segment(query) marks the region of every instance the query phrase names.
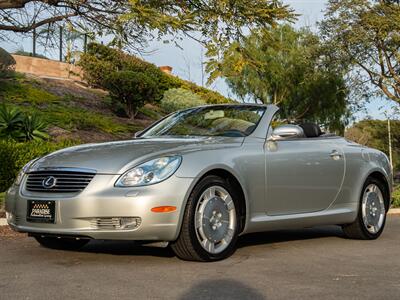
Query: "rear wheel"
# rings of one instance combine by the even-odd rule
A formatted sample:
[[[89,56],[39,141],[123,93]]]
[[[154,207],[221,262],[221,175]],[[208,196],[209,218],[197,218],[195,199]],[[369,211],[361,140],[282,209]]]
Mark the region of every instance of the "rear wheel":
[[[186,260],[203,261],[213,261],[222,259],[231,255],[234,251],[239,229],[238,200],[234,188],[225,180],[216,176],[207,176],[199,182],[192,192],[187,204],[180,234],[178,238],[171,246],[176,255],[182,259]]]
[[[47,248],[55,249],[60,250],[79,250],[89,242],[89,240],[85,239],[62,238],[50,237],[49,237],[35,236],[36,241],[41,245]]]
[[[368,178],[365,182],[361,196],[359,209],[357,218],[353,223],[342,226],[344,233],[348,238],[369,240],[367,239],[375,239],[379,237],[383,231],[385,225],[389,199],[384,185],[381,181],[374,178]]]

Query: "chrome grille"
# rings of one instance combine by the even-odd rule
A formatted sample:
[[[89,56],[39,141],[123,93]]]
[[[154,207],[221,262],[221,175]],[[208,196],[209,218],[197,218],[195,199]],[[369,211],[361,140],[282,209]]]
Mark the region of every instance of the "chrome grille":
[[[95,175],[95,173],[83,172],[75,171],[47,170],[42,171],[37,171],[29,173],[26,183],[26,190],[34,192],[61,193],[70,193],[79,192],[86,188],[86,187],[91,181]],[[50,178],[55,178],[54,186],[47,186],[43,183]]]
[[[121,225],[120,220],[119,218],[96,218],[91,220],[91,227],[97,229],[121,229]]]
[[[141,218],[139,217],[110,217],[108,218],[94,218],[90,220],[90,224],[91,228],[98,230],[129,230],[138,228],[141,224]]]
[[[22,220],[22,217],[19,215],[14,215],[14,220],[17,224],[18,223]]]

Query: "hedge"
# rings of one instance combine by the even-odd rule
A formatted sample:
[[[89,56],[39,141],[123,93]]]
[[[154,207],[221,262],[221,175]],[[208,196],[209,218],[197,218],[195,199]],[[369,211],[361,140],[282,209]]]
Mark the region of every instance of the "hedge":
[[[108,75],[105,79],[105,87],[109,90],[111,99],[114,103],[119,102],[124,105],[127,116],[132,119],[135,117],[139,109],[144,106],[145,103],[152,103],[161,98],[156,82],[149,76],[145,73],[129,71],[117,71]]]
[[[82,55],[78,64],[82,67],[84,79],[92,85],[98,87],[105,88],[105,79],[110,73],[118,71],[128,71],[144,73],[152,78],[156,82],[161,94],[170,89],[181,88],[188,90],[202,98],[206,103],[213,104],[228,103],[233,101],[216,92],[197,85],[193,83],[165,73],[160,70],[156,65],[145,61],[133,55],[130,55],[120,50],[112,48],[96,43],[90,43],[88,46],[88,52]]]
[[[105,79],[112,73],[119,71],[127,71],[143,73],[152,78],[157,84],[162,96],[163,92],[171,88],[179,87],[179,83],[171,76],[167,75],[154,65],[138,58],[136,56],[127,54],[120,50],[112,48],[96,43],[90,43],[88,46],[88,52],[82,55],[78,64],[83,70],[83,76],[86,81],[92,85],[97,87],[106,88],[105,83]]]
[[[205,105],[206,103],[201,97],[186,89],[179,88],[177,89],[171,89],[165,92],[163,98],[160,103],[161,108],[167,113],[170,113],[175,111],[184,109],[197,106]]]
[[[396,185],[398,186],[395,186],[394,191],[392,195],[392,201],[393,199],[392,206],[396,208],[400,208],[400,185]]]
[[[12,184],[19,172],[27,162],[33,159],[55,151],[62,148],[68,147],[73,145],[73,142],[69,141],[64,141],[57,143],[39,141],[35,141],[20,143],[10,140],[0,140],[0,192],[5,191]]]

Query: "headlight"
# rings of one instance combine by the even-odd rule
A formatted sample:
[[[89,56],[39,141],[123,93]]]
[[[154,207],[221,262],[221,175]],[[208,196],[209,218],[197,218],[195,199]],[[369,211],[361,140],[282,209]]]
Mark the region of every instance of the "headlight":
[[[32,160],[27,163],[18,174],[14,182],[15,185],[20,185],[21,182],[24,176],[28,171],[33,163],[39,159],[40,157]]]
[[[180,165],[182,160],[181,156],[169,156],[167,157],[163,157],[146,162],[126,172],[116,181],[115,186],[118,187],[128,187],[143,186],[158,183],[165,180],[174,174]]]

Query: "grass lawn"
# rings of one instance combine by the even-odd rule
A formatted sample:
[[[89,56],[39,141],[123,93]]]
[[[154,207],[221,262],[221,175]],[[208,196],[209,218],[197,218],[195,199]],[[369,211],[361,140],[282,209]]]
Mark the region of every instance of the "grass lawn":
[[[114,113],[112,105],[104,94],[98,94],[95,90],[84,89],[74,86],[69,86],[62,82],[50,82],[37,80],[21,75],[9,80],[2,80],[0,83],[0,101],[9,105],[16,106],[23,112],[29,114],[35,113],[41,116],[49,126],[75,133],[74,138],[82,136],[85,137],[89,132],[104,135],[111,140],[131,137],[135,131],[141,130],[149,124],[160,118],[163,115],[152,109],[143,108],[141,112],[147,119],[143,122],[138,122],[119,117]],[[82,134],[78,133],[82,130]]]

